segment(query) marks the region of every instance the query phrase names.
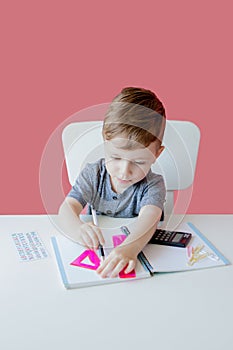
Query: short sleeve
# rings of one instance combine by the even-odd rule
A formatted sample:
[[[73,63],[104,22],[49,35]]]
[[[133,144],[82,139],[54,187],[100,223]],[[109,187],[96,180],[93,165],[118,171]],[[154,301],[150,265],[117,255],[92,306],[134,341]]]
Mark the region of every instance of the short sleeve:
[[[141,209],[143,206],[150,205],[154,205],[158,207],[163,211],[166,194],[166,190],[164,180],[162,176],[151,172],[150,176],[148,176],[145,180],[144,189],[143,187],[142,194],[140,204]]]
[[[83,170],[80,173],[75,182],[67,196],[70,197],[74,198],[84,207],[85,207],[87,203],[91,203],[92,201],[94,191],[95,181],[95,177],[96,177],[95,173],[95,169],[94,169],[92,164],[87,164]]]

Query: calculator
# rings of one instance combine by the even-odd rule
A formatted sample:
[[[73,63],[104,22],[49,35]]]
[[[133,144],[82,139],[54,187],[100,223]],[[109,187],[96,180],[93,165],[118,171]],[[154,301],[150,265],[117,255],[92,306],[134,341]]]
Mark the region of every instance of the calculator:
[[[165,245],[177,247],[186,247],[188,244],[193,234],[189,233],[176,231],[171,231],[167,230],[157,229],[151,239],[148,243],[155,244]]]

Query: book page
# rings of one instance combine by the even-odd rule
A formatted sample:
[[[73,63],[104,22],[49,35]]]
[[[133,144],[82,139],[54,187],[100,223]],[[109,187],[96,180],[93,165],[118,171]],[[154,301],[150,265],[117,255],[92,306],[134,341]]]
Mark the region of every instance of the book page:
[[[123,273],[119,274],[119,277],[115,278],[103,278],[98,275],[96,271],[100,263],[100,258],[98,255],[98,251],[92,251],[72,241],[61,235],[51,239],[62,280],[66,288],[70,288],[83,287],[93,285],[119,282],[127,280],[150,277],[149,273],[143,268],[139,262],[138,262],[134,272],[127,275]],[[105,255],[108,256],[113,248],[113,240],[112,235],[119,240],[122,235],[121,232],[109,229],[105,233]]]
[[[203,254],[207,253],[209,255],[204,258],[191,265],[188,264],[190,258],[188,255],[188,249],[186,248],[175,247],[152,244],[148,244],[143,250],[146,256],[154,268],[153,272],[171,272],[180,271],[191,270],[221,266],[229,263],[213,245],[193,226],[193,228],[188,224],[183,224],[175,231],[179,231],[192,233],[192,237],[190,243],[189,241],[188,247],[192,247],[194,248],[199,246],[202,247]]]

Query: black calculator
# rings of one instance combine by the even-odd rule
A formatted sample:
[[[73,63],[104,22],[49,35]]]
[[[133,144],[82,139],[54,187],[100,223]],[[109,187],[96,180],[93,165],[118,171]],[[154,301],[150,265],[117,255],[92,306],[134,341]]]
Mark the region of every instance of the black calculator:
[[[155,244],[165,245],[177,247],[186,247],[188,244],[193,234],[189,233],[176,231],[171,231],[167,230],[157,229],[151,239],[148,243]]]

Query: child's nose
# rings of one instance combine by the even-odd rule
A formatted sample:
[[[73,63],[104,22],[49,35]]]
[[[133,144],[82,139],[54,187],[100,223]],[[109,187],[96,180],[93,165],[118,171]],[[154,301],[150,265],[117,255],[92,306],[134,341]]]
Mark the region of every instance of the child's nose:
[[[120,165],[120,174],[122,179],[127,179],[127,178],[131,173],[131,162],[127,160],[122,160],[121,164]]]

